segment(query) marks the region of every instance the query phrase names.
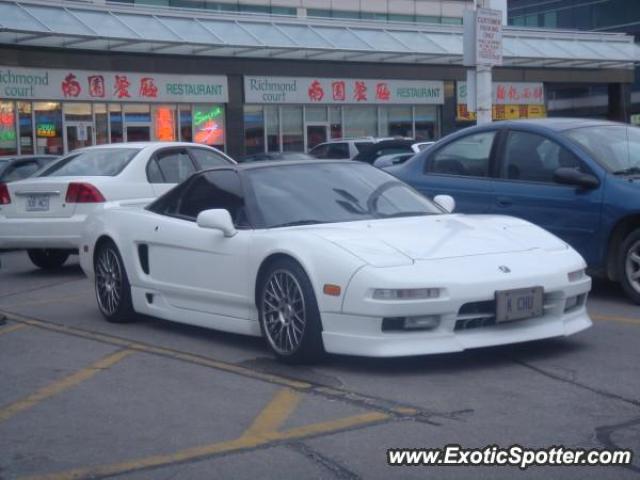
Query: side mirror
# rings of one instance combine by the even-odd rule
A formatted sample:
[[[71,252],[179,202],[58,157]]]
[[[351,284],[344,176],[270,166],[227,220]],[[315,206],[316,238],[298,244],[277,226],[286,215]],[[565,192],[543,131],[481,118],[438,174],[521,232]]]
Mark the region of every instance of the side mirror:
[[[202,228],[221,230],[225,237],[233,237],[237,232],[234,226],[230,213],[225,209],[212,209],[208,210],[205,210],[199,213],[197,217],[197,225]]]
[[[600,184],[598,178],[591,174],[585,173],[573,168],[559,168],[554,172],[554,176],[553,178],[556,183],[567,185],[575,186],[587,189],[597,188]]]
[[[453,197],[448,195],[438,195],[433,198],[435,203],[445,210],[448,213],[452,213],[455,209],[455,201]]]

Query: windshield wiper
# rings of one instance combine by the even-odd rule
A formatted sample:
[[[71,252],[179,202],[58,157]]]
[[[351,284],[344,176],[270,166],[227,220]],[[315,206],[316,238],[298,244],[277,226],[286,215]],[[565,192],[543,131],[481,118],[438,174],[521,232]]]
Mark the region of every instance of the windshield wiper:
[[[311,219],[303,219],[305,220],[300,220],[283,223],[269,226],[268,228],[275,228],[295,226],[310,225],[316,224],[327,223],[327,222],[321,220]]]
[[[614,175],[635,175],[640,174],[640,167],[636,166],[635,166],[624,169],[618,170],[613,172]]]

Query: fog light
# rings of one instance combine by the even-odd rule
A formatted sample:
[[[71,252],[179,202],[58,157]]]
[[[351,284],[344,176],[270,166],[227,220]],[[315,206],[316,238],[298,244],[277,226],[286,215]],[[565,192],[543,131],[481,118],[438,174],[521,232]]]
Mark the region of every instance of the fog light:
[[[379,300],[414,300],[436,298],[440,297],[440,289],[436,288],[420,288],[416,289],[375,289],[373,293],[373,298]]]
[[[440,323],[440,317],[432,315],[430,316],[410,317],[406,317],[404,321],[404,330],[416,330],[420,329],[425,330],[429,330],[434,329],[438,327]]]
[[[575,282],[580,280],[584,278],[586,274],[585,270],[583,268],[582,270],[578,270],[573,272],[568,273],[568,280],[571,282]]]

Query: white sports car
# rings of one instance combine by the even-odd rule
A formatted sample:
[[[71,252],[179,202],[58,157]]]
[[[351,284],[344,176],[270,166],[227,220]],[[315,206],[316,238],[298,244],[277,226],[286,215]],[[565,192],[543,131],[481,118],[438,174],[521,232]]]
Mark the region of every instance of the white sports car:
[[[144,208],[118,205],[96,212],[87,222],[80,255],[82,268],[94,282],[99,309],[109,322],[130,321],[137,313],[241,334],[264,335],[276,356],[291,363],[310,361],[327,352],[383,357],[448,352],[573,334],[592,325],[584,305],[592,282],[585,272],[585,261],[568,245],[539,227],[512,217],[451,214],[454,199],[444,196],[432,202],[386,173],[356,161],[251,163],[200,172]]]
[[[31,178],[11,183],[0,183],[0,248],[26,248],[33,263],[40,268],[49,269],[60,267],[79,246],[83,224],[88,214],[109,201],[127,199],[149,199],[146,203],[176,185],[197,170],[236,163],[223,153],[210,147],[188,143],[143,142],[103,145],[79,149],[56,161]]]

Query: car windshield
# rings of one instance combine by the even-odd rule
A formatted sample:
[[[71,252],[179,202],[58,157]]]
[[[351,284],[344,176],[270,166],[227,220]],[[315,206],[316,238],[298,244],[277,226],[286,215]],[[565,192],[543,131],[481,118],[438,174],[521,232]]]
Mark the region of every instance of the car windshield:
[[[408,216],[416,216],[443,213],[441,209],[409,187],[388,174],[365,164],[355,163],[332,163],[325,164],[293,165],[252,169],[246,171],[250,185],[255,197],[255,204],[264,227],[268,228],[297,225],[342,222]]]
[[[129,162],[141,149],[136,148],[100,148],[77,152],[73,153],[66,157],[61,159],[48,168],[43,171],[39,176],[114,176],[119,174]]]
[[[640,128],[622,125],[588,127],[573,129],[565,134],[581,145],[605,168],[609,171],[616,174],[640,174]]]

